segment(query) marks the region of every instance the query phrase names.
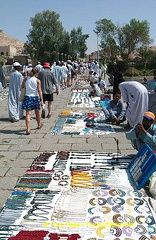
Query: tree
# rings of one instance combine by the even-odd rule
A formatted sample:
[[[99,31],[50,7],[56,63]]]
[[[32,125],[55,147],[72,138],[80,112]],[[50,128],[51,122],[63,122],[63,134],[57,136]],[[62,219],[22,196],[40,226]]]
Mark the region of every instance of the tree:
[[[89,36],[88,34],[82,34],[82,27],[79,26],[76,30],[74,27],[71,31],[70,35],[71,51],[71,56],[73,56],[74,58],[81,57],[79,58],[84,58],[86,50],[87,50],[86,41]]]
[[[62,24],[59,20],[60,15],[52,11],[52,12],[48,10],[36,14],[35,17],[30,19],[32,29],[29,30],[29,34],[27,36],[28,40],[25,44],[25,48],[32,58],[37,59],[41,61],[47,61],[49,62],[58,58],[58,52],[59,54],[61,48],[63,48],[63,43],[62,39],[64,39],[65,33]]]
[[[143,46],[149,45],[152,41],[149,36],[149,23],[146,21],[138,21],[134,19],[133,19],[128,23],[130,24],[126,24],[122,27],[116,26],[110,21],[112,20],[102,19],[94,23],[96,24],[95,31],[98,31],[100,35],[101,39],[101,45],[100,45],[106,57],[107,57],[111,60],[109,61],[114,61],[120,58],[126,63],[130,62],[131,60],[131,54],[138,50],[138,48],[142,47]]]
[[[118,49],[115,38],[116,38],[116,32],[117,28],[116,27],[112,22],[111,20],[103,19],[100,20],[95,22],[96,26],[94,32],[100,35],[101,39],[100,46],[102,50],[104,58],[111,62],[115,62],[117,54],[118,54]]]
[[[70,55],[71,44],[70,43],[70,37],[69,33],[64,30],[62,37],[62,39],[59,49],[59,53],[63,53],[64,57],[65,62],[67,60],[67,56]]]
[[[145,69],[147,68],[147,64],[150,64],[155,56],[155,52],[150,49],[147,47],[140,47],[138,51],[139,57],[140,58],[139,61],[140,65]]]
[[[122,27],[118,27],[117,30],[117,38],[119,49],[120,54],[123,60],[123,61],[128,62],[130,61],[130,56],[136,49],[136,51],[141,47],[147,45],[149,45],[152,41],[149,36],[149,23],[146,21],[141,21],[133,19],[132,19],[129,24],[126,24]]]

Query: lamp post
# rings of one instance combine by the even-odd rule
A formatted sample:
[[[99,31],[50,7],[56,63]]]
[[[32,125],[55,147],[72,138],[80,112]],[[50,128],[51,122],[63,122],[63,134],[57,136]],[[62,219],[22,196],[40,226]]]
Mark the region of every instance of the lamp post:
[[[132,82],[134,79],[134,70],[135,62],[131,62],[130,64],[132,68]]]
[[[99,33],[101,32],[97,31],[93,31],[97,34],[97,61],[99,65]]]
[[[65,54],[65,62],[67,61],[67,57],[66,59],[67,54]]]
[[[62,55],[61,59],[63,62],[63,53],[61,53],[61,57]]]
[[[59,53],[57,53],[58,55],[58,62],[59,60]]]
[[[98,67],[99,65],[99,35],[100,31],[96,30],[98,31],[95,30],[94,31],[97,35],[97,57]],[[99,69],[99,73],[100,73],[100,67]],[[99,74],[99,75],[100,75],[101,74]]]

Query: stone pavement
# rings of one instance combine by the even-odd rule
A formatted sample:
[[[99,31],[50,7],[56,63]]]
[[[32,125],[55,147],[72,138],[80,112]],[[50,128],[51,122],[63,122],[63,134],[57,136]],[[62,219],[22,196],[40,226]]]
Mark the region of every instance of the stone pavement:
[[[62,110],[68,110],[73,108],[66,107],[71,95],[71,88],[66,89],[61,91],[59,95],[54,95],[53,109],[51,118],[42,120],[44,126],[40,129],[36,129],[37,126],[34,113],[32,114],[31,127],[31,135],[25,135],[25,120],[20,120],[19,122],[11,123],[8,118],[7,98],[1,101],[0,102],[0,207],[2,207],[11,192],[14,188],[18,178],[22,176],[30,166],[36,156],[44,151],[58,151],[62,150],[67,151],[76,151],[107,152],[117,152],[117,146],[115,138],[119,140],[119,147],[121,154],[131,155],[135,155],[137,153],[132,147],[130,141],[127,140],[125,136],[125,132],[122,126],[115,126],[116,133],[112,133],[107,135],[75,135],[71,136],[67,135],[52,135],[50,130],[54,127],[57,120],[58,116]],[[93,109],[89,108],[88,111],[93,111]],[[77,108],[73,110],[79,110]]]

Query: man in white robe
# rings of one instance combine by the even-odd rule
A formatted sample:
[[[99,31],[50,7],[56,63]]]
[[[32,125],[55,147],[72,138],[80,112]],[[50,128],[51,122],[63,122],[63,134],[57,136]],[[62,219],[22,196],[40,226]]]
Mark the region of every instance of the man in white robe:
[[[5,88],[6,88],[6,69],[4,65],[4,62],[1,62],[0,65],[0,82],[2,83],[2,87]]]
[[[21,86],[23,79],[23,77],[21,73],[20,72],[21,65],[17,62],[14,62],[13,66],[14,70],[11,74],[10,77],[9,91],[8,98],[8,102],[9,118],[11,122],[15,122],[20,120],[19,119],[23,117],[22,103],[19,100],[19,98],[21,90]]]
[[[62,80],[62,73],[60,63],[61,62],[57,61],[55,66],[54,66],[52,71],[56,79],[58,84],[58,89],[60,93],[60,89]]]
[[[142,122],[142,117],[144,113],[148,111],[148,92],[145,86],[144,86],[140,83],[136,81],[129,81],[127,82],[123,82],[119,84],[119,89],[120,89],[123,101],[127,103],[126,117],[131,128],[135,126],[137,124],[141,122]]]

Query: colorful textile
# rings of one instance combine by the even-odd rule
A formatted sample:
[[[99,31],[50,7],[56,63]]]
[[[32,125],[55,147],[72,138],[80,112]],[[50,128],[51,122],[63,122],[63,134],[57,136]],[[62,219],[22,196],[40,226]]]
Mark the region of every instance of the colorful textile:
[[[32,110],[36,109],[40,109],[41,108],[40,103],[40,98],[37,96],[34,97],[30,96],[25,96],[25,99],[22,105],[22,109]]]

